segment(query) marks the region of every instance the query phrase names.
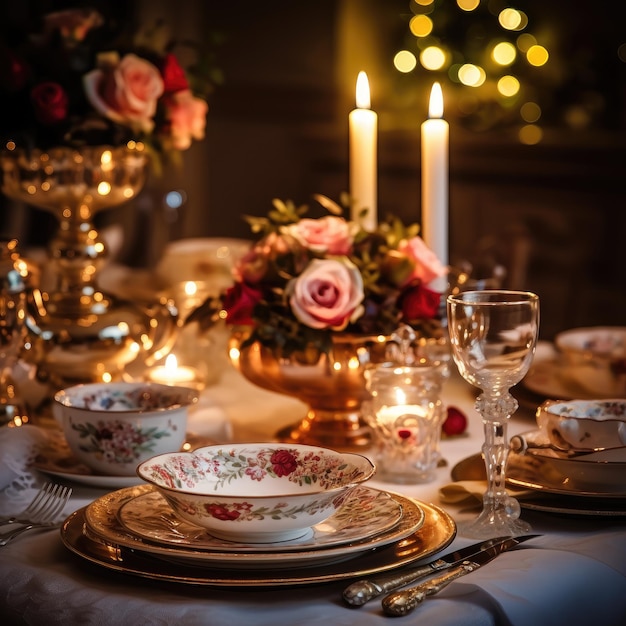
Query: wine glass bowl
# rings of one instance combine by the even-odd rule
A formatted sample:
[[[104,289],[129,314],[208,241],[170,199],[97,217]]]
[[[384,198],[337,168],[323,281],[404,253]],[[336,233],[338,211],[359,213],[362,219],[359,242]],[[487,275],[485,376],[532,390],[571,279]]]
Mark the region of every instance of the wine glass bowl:
[[[485,439],[482,449],[486,467],[488,484],[483,500],[483,509],[478,518],[468,523],[459,525],[459,532],[469,537],[486,538],[501,535],[516,535],[529,531],[529,525],[519,519],[520,504],[505,491],[505,474],[508,451],[507,424],[510,417],[518,408],[517,402],[509,393],[510,388],[519,382],[528,371],[534,355],[539,327],[539,297],[530,292],[501,290],[466,291],[447,297],[448,328],[453,359],[463,378],[482,391],[476,402],[476,408],[483,420]]]

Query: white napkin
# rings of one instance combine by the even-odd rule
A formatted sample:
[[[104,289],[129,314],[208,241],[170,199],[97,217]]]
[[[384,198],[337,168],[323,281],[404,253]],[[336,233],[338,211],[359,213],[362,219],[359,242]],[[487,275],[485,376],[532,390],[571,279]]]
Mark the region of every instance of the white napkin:
[[[31,502],[42,483],[41,477],[31,466],[40,450],[45,446],[48,440],[48,436],[44,430],[34,425],[26,425],[21,427],[9,427],[5,426],[0,428],[0,515],[8,515],[20,510]]]

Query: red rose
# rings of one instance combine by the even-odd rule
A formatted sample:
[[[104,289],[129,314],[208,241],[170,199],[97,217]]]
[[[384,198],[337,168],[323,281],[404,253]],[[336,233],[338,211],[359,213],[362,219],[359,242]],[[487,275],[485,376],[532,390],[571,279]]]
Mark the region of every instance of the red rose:
[[[405,321],[425,319],[431,319],[435,317],[439,310],[441,295],[438,293],[422,285],[418,285],[408,290],[402,297],[401,305],[403,317]]]
[[[229,289],[224,296],[223,306],[227,313],[227,322],[236,325],[253,325],[252,315],[254,308],[263,295],[260,291],[244,283],[239,282]]]
[[[39,122],[45,125],[53,125],[65,120],[67,116],[69,103],[68,97],[65,91],[59,84],[52,82],[45,82],[37,85],[31,90],[31,100],[33,104],[35,116]]]
[[[180,65],[176,56],[170,53],[165,56],[161,69],[161,73],[164,85],[164,93],[169,94],[189,89],[189,84],[184,71]]]
[[[286,476],[294,472],[297,467],[297,462],[293,454],[286,450],[277,450],[272,455],[270,459],[274,473],[279,477]]]

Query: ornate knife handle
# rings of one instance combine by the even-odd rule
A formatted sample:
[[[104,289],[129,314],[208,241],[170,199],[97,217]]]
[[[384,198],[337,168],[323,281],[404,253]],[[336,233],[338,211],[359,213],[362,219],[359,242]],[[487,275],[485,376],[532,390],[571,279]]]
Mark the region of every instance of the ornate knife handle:
[[[395,573],[384,575],[367,580],[361,580],[351,584],[344,590],[343,595],[344,600],[349,604],[353,606],[361,606],[371,600],[385,593],[414,582],[423,577],[433,573],[439,569],[443,569],[447,564],[442,560],[439,568],[437,562],[428,565],[410,569],[401,573]]]
[[[444,574],[424,583],[393,593],[385,597],[382,602],[382,607],[385,614],[392,616],[404,616],[413,610],[429,596],[436,594],[454,580],[479,568],[479,565],[470,561],[464,561],[461,565],[449,571]]]

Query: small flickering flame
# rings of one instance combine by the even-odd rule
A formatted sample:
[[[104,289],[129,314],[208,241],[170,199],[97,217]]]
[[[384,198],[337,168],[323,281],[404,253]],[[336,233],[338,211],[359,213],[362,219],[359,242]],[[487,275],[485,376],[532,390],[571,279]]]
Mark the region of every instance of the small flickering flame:
[[[437,81],[432,86],[429,104],[429,118],[443,118],[444,107],[443,100],[443,96],[441,86]]]
[[[367,74],[362,71],[358,74],[356,86],[356,107],[362,109],[371,109],[370,91]]]

